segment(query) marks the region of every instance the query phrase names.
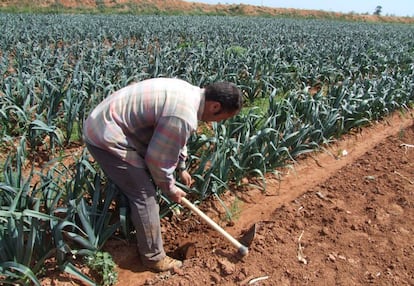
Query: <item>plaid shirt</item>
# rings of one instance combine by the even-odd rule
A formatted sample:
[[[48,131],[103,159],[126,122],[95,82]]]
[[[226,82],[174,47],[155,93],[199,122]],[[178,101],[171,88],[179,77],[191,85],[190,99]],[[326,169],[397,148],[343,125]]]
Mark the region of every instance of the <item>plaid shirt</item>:
[[[197,129],[197,125],[204,109],[204,90],[179,79],[155,78],[136,83],[123,88],[108,97],[93,110],[85,122],[84,129],[84,139],[90,144],[110,152],[136,167],[148,168],[155,183],[163,192],[167,193],[174,190],[175,179],[173,174],[180,158],[185,157],[185,146],[190,135]]]

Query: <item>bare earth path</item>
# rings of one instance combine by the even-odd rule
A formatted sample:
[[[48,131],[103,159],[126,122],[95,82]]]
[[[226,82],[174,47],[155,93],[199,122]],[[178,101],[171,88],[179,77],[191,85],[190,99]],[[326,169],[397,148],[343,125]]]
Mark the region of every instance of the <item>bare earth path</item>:
[[[143,269],[136,255],[134,245],[113,241],[109,242],[106,250],[110,252],[118,266],[119,285],[250,285],[287,285],[414,285],[414,243],[412,239],[414,231],[414,136],[413,114],[397,115],[364,129],[357,134],[347,136],[324,152],[299,162],[284,175],[281,183],[270,175],[267,180],[267,194],[253,189],[241,197],[240,212],[233,226],[225,227],[228,232],[237,237],[254,222],[258,229],[248,255],[242,258],[237,255],[233,247],[196,217],[186,215],[163,222],[166,248],[175,257],[184,259],[184,268],[177,273],[154,274]],[[218,222],[218,212],[206,206],[200,207]]]

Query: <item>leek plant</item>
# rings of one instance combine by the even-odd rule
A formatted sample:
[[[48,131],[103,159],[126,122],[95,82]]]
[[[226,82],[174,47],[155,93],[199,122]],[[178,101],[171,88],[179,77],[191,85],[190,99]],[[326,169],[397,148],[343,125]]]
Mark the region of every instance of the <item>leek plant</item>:
[[[87,154],[74,164],[74,168],[69,166],[64,166],[57,160],[54,165],[44,173],[38,174],[41,180],[33,186],[29,185],[36,172],[32,169],[28,177],[23,176],[23,167],[26,161],[25,142],[24,136],[17,153],[8,157],[5,163],[3,174],[5,180],[0,185],[0,257],[2,262],[0,266],[0,280],[4,283],[11,284],[15,283],[40,285],[40,279],[44,272],[45,261],[52,258],[56,258],[61,269],[77,276],[89,284],[94,285],[93,280],[82,273],[72,261],[72,257],[80,256],[87,257],[98,252],[119,227],[119,223],[111,224],[112,204],[116,192],[110,184],[105,184],[101,176],[87,160]]]

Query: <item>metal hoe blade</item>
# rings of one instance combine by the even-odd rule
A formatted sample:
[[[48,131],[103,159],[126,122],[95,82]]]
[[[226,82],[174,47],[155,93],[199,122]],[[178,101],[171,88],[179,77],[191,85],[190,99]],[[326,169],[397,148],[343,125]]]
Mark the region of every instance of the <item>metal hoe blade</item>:
[[[248,230],[244,232],[242,236],[239,240],[242,244],[248,247],[251,245],[254,239],[256,232],[257,229],[256,224],[253,224]]]

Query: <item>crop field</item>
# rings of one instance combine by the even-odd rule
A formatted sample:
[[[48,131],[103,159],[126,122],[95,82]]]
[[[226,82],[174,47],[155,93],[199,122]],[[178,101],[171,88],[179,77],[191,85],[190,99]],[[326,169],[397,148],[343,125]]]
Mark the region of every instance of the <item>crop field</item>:
[[[116,281],[111,262],[101,251],[104,244],[115,232],[125,233],[125,216],[114,217],[112,201],[117,197],[117,188],[108,182],[98,166],[93,163],[85,150],[78,155],[65,151],[75,146],[82,146],[82,124],[90,110],[114,91],[133,82],[155,77],[177,77],[199,86],[222,80],[236,83],[244,92],[246,105],[241,114],[225,122],[200,127],[202,131],[191,138],[188,146],[191,156],[189,165],[195,180],[191,188],[182,187],[198,202],[244,184],[246,178],[265,190],[264,175],[286,166],[302,155],[322,148],[340,136],[397,111],[404,112],[413,106],[414,98],[414,25],[408,25],[283,18],[199,16],[171,16],[16,14],[1,13],[0,18],[0,116],[1,150],[0,164],[0,282],[40,285],[45,261],[53,260],[61,270],[76,275],[91,284],[95,283],[74,264],[73,256],[86,257],[85,262],[102,261],[98,266],[104,285],[111,285]],[[160,193],[161,217],[178,207]]]

